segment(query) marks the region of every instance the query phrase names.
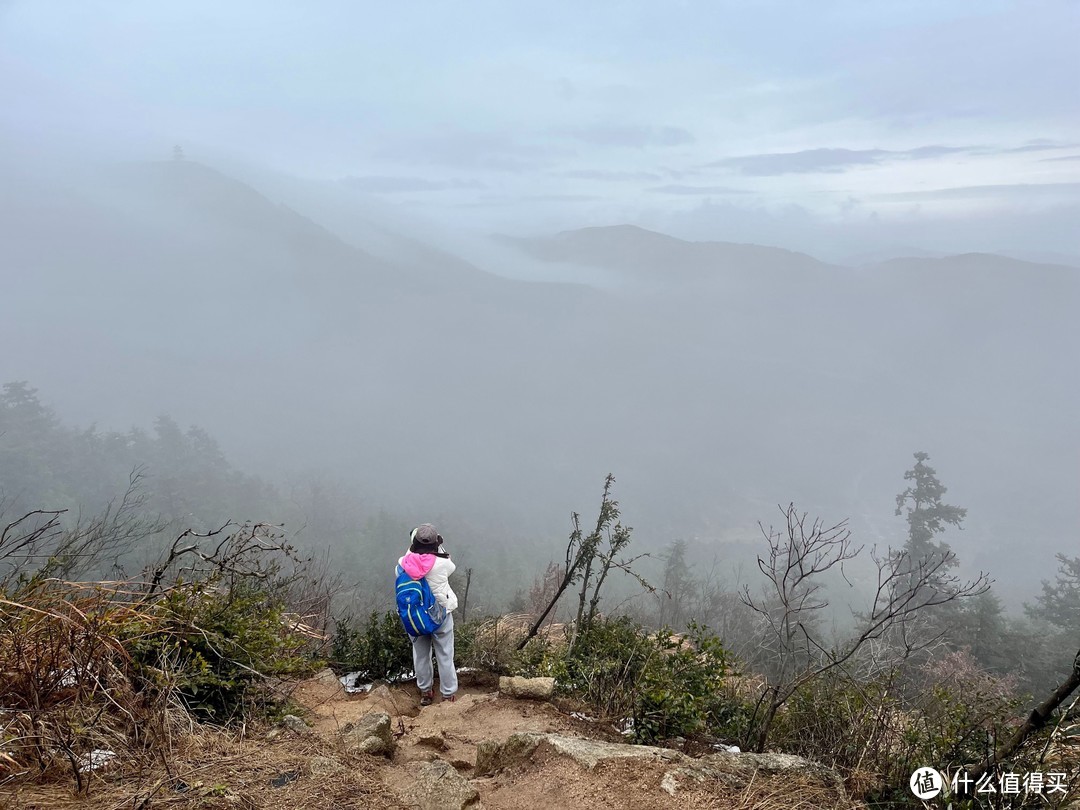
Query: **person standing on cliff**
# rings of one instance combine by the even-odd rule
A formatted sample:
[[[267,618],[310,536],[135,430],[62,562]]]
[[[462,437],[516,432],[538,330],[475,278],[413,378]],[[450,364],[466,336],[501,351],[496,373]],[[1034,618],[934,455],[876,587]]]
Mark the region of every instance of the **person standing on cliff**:
[[[432,661],[433,650],[437,663],[442,701],[454,702],[458,686],[458,682],[454,659],[454,630],[453,613],[459,602],[448,581],[456,566],[445,549],[442,537],[431,523],[423,523],[411,532],[409,550],[399,561],[400,567],[414,579],[425,578],[439,606],[446,610],[445,619],[432,635],[419,635],[411,638],[414,668],[423,706],[431,705],[434,695],[434,675]]]

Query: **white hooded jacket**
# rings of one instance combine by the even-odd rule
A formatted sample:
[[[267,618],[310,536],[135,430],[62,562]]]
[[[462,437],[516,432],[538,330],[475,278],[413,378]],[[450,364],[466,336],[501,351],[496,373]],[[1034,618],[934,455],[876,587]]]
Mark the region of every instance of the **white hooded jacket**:
[[[458,605],[458,599],[449,584],[449,577],[456,569],[455,563],[448,557],[444,557],[432,554],[420,554],[409,552],[399,560],[399,565],[411,576],[417,580],[421,575],[426,579],[437,602],[449,612],[454,611]]]

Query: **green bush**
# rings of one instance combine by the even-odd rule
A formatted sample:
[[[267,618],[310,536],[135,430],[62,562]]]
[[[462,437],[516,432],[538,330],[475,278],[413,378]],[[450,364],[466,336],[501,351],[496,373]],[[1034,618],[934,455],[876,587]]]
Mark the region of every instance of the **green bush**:
[[[282,596],[272,588],[243,578],[224,585],[215,579],[175,587],[153,607],[150,622],[132,621],[116,629],[135,663],[149,683],[173,688],[187,709],[200,719],[222,722],[248,711],[268,708],[272,702],[262,686],[266,677],[300,677],[311,673],[316,665],[303,637],[289,630]]]
[[[341,671],[360,672],[360,678],[367,681],[392,679],[398,677],[412,669],[412,645],[396,611],[389,611],[383,614],[373,611],[364,626],[360,628],[351,618],[338,622],[332,646],[332,664]]]
[[[517,672],[525,676],[554,676],[561,693],[583,701],[608,719],[632,718],[635,741],[645,743],[678,737],[726,737],[741,708],[722,697],[719,686],[731,671],[730,658],[720,641],[705,628],[691,624],[689,636],[680,638],[667,629],[651,634],[628,618],[598,619],[569,646],[542,640],[531,641],[517,660]]]
[[[506,667],[507,673],[532,677],[552,677],[556,679],[558,689],[565,694],[578,694],[583,698],[587,697],[583,690],[571,687],[569,682],[568,661],[568,638],[553,638],[538,635],[528,642],[524,649],[511,652],[507,660]]]
[[[709,736],[727,738],[735,735],[744,707],[727,699],[721,692],[722,681],[732,671],[729,653],[718,638],[708,632],[707,628],[690,623],[688,638],[680,640],[667,628],[653,636],[652,640],[661,654],[650,659],[650,664],[645,667],[634,716],[636,737],[643,741],[661,740],[674,737]]]

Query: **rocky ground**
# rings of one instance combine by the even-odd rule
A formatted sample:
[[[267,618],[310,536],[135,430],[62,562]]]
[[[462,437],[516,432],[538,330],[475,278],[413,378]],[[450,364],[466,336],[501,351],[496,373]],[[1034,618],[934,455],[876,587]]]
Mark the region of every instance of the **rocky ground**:
[[[12,807],[34,809],[70,807],[101,808],[292,808],[296,810],[371,808],[530,810],[537,808],[648,810],[655,808],[838,808],[851,806],[835,773],[792,756],[716,753],[696,759],[668,749],[626,745],[612,727],[576,718],[546,699],[512,697],[496,683],[465,680],[456,700],[419,708],[415,686],[380,686],[367,695],[348,695],[328,670],[297,687],[291,696],[300,713],[274,728],[239,734],[200,732],[187,738],[170,762],[129,772],[122,768],[95,774],[88,797],[75,797],[67,786],[25,790],[11,797]]]

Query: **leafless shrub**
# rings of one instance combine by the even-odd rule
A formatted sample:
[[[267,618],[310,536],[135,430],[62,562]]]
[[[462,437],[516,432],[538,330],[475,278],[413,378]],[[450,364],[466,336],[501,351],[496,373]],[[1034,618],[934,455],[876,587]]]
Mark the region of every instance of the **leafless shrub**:
[[[856,615],[857,625],[852,635],[832,644],[823,633],[821,618],[828,605],[821,576],[834,568],[844,576],[844,565],[862,552],[862,547],[854,547],[845,521],[829,526],[819,519],[807,524],[807,516],[792,505],[779,508],[785,519],[782,531],[761,527],[769,548],[767,556],[758,558],[758,566],[765,579],[764,593],[755,596],[747,585],[742,594],[743,603],[759,615],[770,684],[754,708],[746,742],[756,750],[763,751],[778,710],[804,685],[836,670],[867,665],[890,668],[940,639],[940,634],[916,633],[919,617],[930,609],[985,592],[989,585],[986,575],[965,583],[947,573],[954,563],[951,552],[933,553],[916,560],[903,551],[870,552],[876,569],[876,585],[868,612]],[[886,651],[890,660],[886,663],[879,660]]]
[[[120,569],[121,563],[142,541],[163,531],[166,523],[160,519],[146,516],[141,469],[131,472],[126,490],[118,500],[111,501],[101,512],[91,517],[77,515],[66,526],[67,510],[34,510],[6,520],[0,519],[0,585],[17,577],[27,578],[38,576],[74,579],[101,573],[107,568]]]

